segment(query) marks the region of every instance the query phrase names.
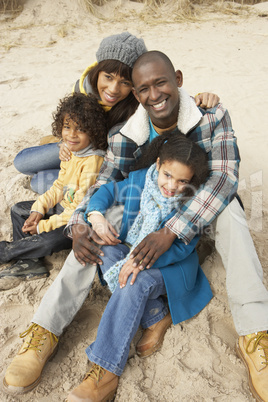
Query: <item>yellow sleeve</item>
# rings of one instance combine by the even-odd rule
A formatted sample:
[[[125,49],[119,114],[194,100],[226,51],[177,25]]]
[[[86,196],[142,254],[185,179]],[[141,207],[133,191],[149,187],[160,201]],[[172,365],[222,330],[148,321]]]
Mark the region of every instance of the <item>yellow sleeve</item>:
[[[40,213],[44,215],[49,209],[53,207],[63,199],[63,186],[64,178],[66,171],[66,162],[61,162],[61,166],[58,178],[59,179],[55,180],[51,188],[43,194],[38,197],[38,198],[32,206],[31,211],[35,211]]]
[[[39,223],[39,232],[47,231],[47,232],[67,224],[76,207],[80,204],[84,197],[88,189],[94,184],[98,175],[98,174],[104,158],[96,155],[93,157],[86,158],[85,164],[81,173],[79,180],[79,189],[75,193],[74,197],[73,202],[68,205],[61,214],[52,216],[47,220],[41,220]],[[61,192],[63,193],[63,189]]]

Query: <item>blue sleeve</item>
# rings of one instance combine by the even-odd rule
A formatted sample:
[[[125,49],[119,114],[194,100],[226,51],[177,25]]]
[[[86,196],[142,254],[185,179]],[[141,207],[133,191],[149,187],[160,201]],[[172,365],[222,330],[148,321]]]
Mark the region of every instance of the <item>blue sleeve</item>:
[[[93,194],[87,206],[86,210],[84,214],[84,220],[88,223],[87,217],[88,213],[92,211],[98,211],[104,214],[112,205],[116,203],[120,203],[124,204],[125,200],[124,196],[129,183],[129,179],[128,178],[120,182],[112,182],[102,185],[95,194]]]

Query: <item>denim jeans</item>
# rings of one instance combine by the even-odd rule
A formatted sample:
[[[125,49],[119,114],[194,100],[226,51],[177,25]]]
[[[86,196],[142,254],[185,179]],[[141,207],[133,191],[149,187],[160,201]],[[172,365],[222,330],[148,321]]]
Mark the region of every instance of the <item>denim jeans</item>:
[[[131,275],[128,279],[126,286],[120,290],[119,284],[111,296],[101,319],[98,329],[96,341],[89,346],[86,351],[89,360],[99,365],[105,369],[119,376],[122,374],[129,354],[130,344],[137,331],[142,319],[147,327],[156,322],[160,321],[168,312],[167,308],[163,302],[159,304],[159,309],[152,309],[150,315],[150,310],[145,308],[148,301],[156,302],[161,299],[161,295],[166,295],[166,290],[163,278],[159,269],[142,270],[138,275],[134,284],[130,285]],[[154,322],[150,319],[154,317]]]
[[[140,322],[141,326],[145,329],[154,324],[164,317],[160,314],[159,316],[159,312],[165,312],[166,315],[168,311],[166,307],[166,303],[161,296],[158,298],[153,298],[148,300],[144,309],[144,312]],[[118,261],[125,258],[129,251],[129,247],[124,244],[119,244],[115,246],[103,246],[102,249],[104,253],[104,257],[102,257],[103,264],[99,266],[103,275],[112,265],[114,265]]]
[[[23,150],[18,153],[14,160],[14,165],[18,171],[26,175],[33,176],[31,182],[31,186],[34,191],[40,194],[42,194],[50,188],[55,180],[57,179],[60,167],[59,148],[56,143],[53,143],[40,146],[31,147]]]
[[[69,249],[72,247],[72,241],[64,236],[63,233],[64,226],[58,228],[49,232],[44,232],[34,235],[27,234],[22,231],[22,227],[25,221],[30,215],[30,211],[34,201],[26,201],[15,204],[11,209],[11,217],[13,228],[13,242],[1,241],[0,244],[0,262],[7,262],[13,259],[17,260],[22,259],[40,258],[62,250]],[[44,218],[48,219],[51,215],[60,214],[63,210],[61,205],[57,204],[56,206],[48,211]]]

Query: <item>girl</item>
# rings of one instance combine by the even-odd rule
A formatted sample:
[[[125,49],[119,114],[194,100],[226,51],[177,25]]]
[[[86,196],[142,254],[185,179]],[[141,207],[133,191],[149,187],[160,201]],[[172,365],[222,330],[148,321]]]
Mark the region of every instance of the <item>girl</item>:
[[[160,257],[152,267],[134,266],[131,257],[131,251],[145,236],[163,226],[187,198],[192,196],[197,188],[206,180],[208,173],[208,165],[205,153],[194,143],[181,134],[163,135],[153,140],[144,159],[147,165],[153,161],[157,161],[151,167],[131,172],[128,179],[118,183],[110,183],[101,187],[91,199],[85,215],[101,238],[105,239],[118,234],[102,215],[114,202],[123,203],[125,207],[120,235],[121,244],[114,246],[105,246],[102,269],[104,277],[113,293],[107,305],[99,326],[96,341],[87,348],[88,359],[95,363],[82,384],[70,393],[67,400],[70,402],[78,400],[94,400],[107,400],[113,396],[118,384],[118,378],[122,373],[128,357],[130,344],[140,324],[147,329],[157,325],[161,330],[155,344],[144,347],[144,342],[138,342],[137,351],[141,357],[147,356],[160,347],[164,334],[170,323],[167,307],[163,297],[166,293],[173,324],[176,324],[192,317],[203,309],[213,296],[208,282],[200,267],[195,249],[197,237],[187,246],[177,238],[168,251]]]
[[[38,278],[50,275],[40,258],[58,251],[71,248],[71,240],[66,238],[63,234],[63,230],[74,210],[81,201],[89,187],[94,184],[97,175],[102,163],[107,146],[107,129],[105,113],[93,95],[73,94],[60,101],[57,111],[53,115],[52,132],[55,137],[62,139],[63,143],[67,145],[72,153],[71,158],[68,162],[62,162],[58,179],[54,182],[52,187],[35,201],[27,201],[18,203],[11,208],[11,216],[13,227],[13,242],[0,241],[0,248],[1,252],[0,263],[4,263],[13,259],[17,260],[16,263],[0,272],[0,287],[3,289],[15,284],[23,279]]]
[[[96,55],[97,62],[88,67],[83,73],[80,79],[76,83],[73,89],[76,92],[81,92],[85,94],[93,93],[98,98],[100,103],[108,115],[108,129],[127,120],[135,111],[138,104],[132,92],[132,68],[137,58],[147,50],[145,46],[144,41],[127,32],[106,37],[101,43]],[[41,194],[47,190],[58,176],[60,163],[58,143],[50,143],[41,146],[31,147],[23,150],[15,157],[14,164],[17,170],[22,173],[33,176],[31,182],[31,186],[34,191]],[[219,98],[215,95],[206,93],[196,96],[196,103],[204,107],[210,107],[214,106],[219,102]],[[62,146],[60,150],[60,159],[66,161],[71,156],[67,148]]]

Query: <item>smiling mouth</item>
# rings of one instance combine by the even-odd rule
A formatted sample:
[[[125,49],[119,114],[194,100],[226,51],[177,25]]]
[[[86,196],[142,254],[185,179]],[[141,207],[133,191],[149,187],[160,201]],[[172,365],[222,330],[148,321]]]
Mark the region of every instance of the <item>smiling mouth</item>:
[[[157,104],[152,105],[152,107],[153,109],[159,111],[157,110],[162,110],[165,106],[167,100],[166,99],[161,102]]]
[[[104,92],[105,97],[107,101],[112,102],[113,102],[117,101],[117,97],[112,96],[111,97],[108,93]]]
[[[174,191],[170,191],[163,187],[162,187],[164,194],[169,197],[173,197],[174,196],[176,192]]]

